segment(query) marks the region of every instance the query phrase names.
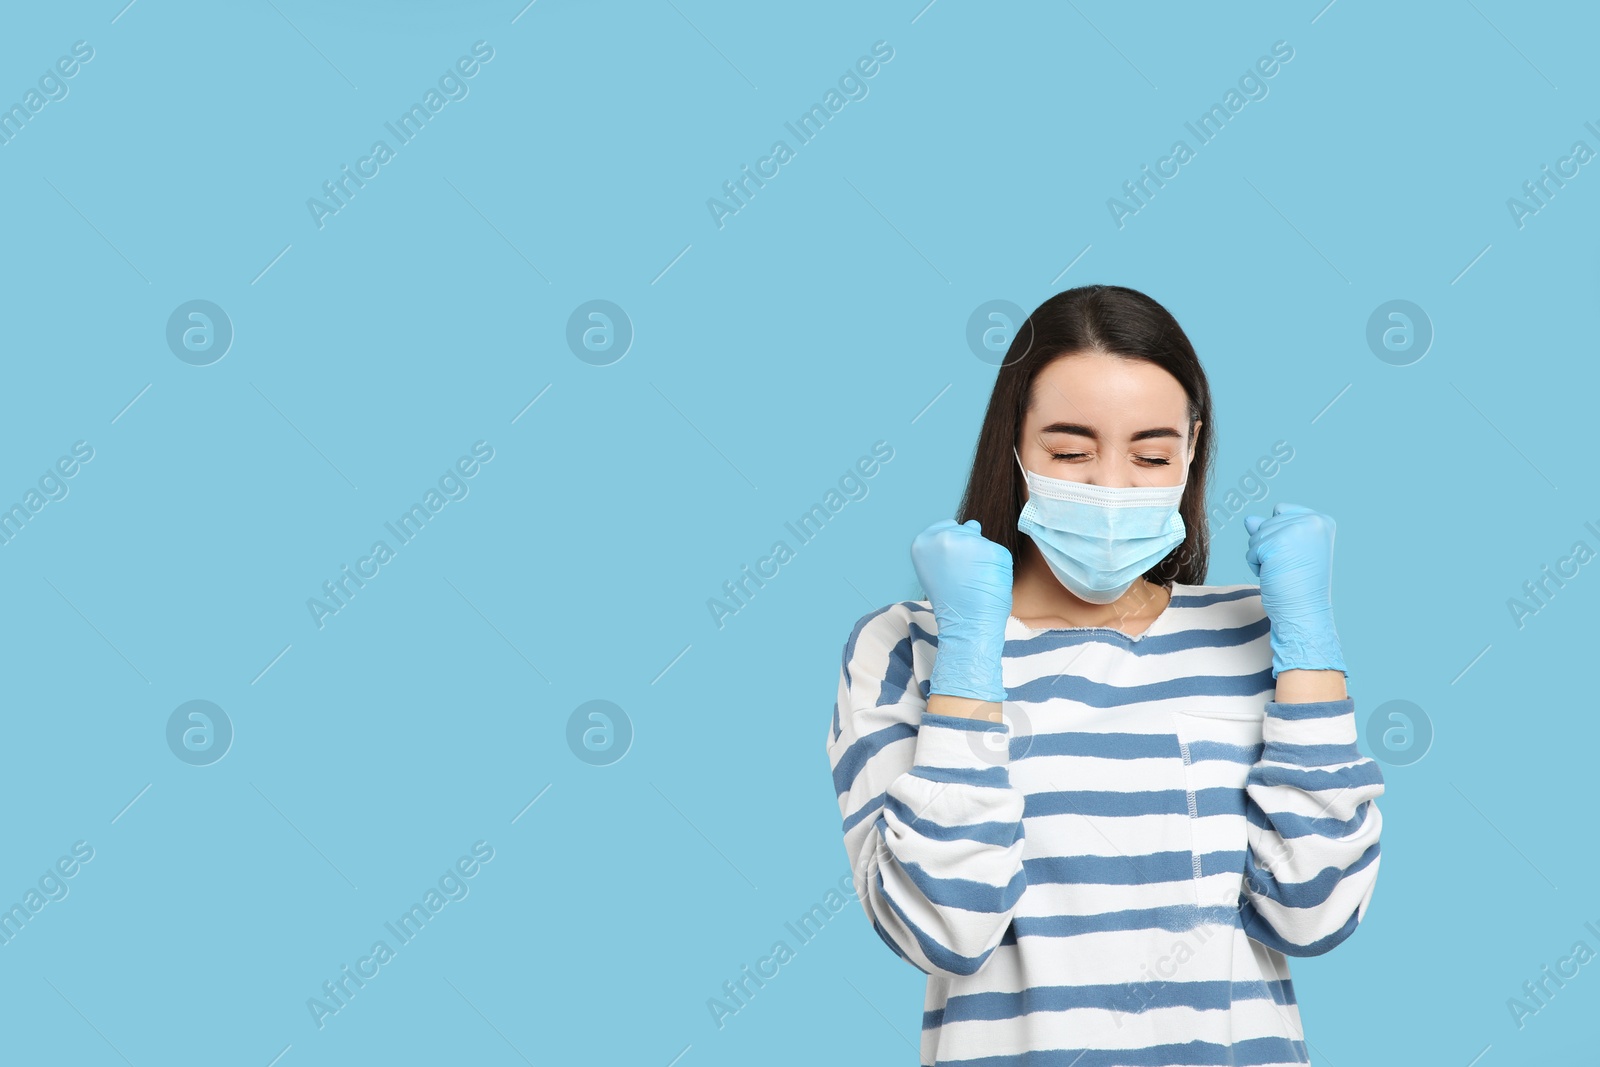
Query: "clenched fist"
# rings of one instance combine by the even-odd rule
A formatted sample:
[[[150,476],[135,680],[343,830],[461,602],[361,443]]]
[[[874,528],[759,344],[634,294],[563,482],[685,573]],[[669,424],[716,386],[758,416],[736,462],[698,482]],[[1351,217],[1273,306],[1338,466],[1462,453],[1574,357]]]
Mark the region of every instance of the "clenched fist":
[[[1333,619],[1331,600],[1332,555],[1336,525],[1331,517],[1302,506],[1279,502],[1270,517],[1247,516],[1244,523],[1249,536],[1245,562],[1260,579],[1262,605],[1270,621],[1274,677],[1288,669],[1346,669]]]
[[[911,548],[912,561],[921,584],[927,593],[938,624],[938,647],[929,692],[999,702],[1006,698],[1001,669],[1006,624],[1012,605],[1013,560],[1006,548],[982,536],[980,521],[973,519],[961,524],[946,518],[930,525],[914,539]]]

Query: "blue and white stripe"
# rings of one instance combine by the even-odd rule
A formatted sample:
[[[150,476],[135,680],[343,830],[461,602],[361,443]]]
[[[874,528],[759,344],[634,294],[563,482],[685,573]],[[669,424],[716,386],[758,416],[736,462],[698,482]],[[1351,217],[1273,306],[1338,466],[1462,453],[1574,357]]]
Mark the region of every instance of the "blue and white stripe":
[[[1003,664],[1005,725],[925,713],[938,629],[928,601],[895,603],[860,618],[846,641],[828,748],[856,890],[875,932],[899,956],[928,975],[921,1053],[923,1065],[1106,1067],[1231,1063],[1273,1065],[1309,1063],[1286,957],[1326,953],[1356,929],[1372,896],[1379,864],[1381,771],[1357,750],[1353,700],[1281,705],[1273,701],[1269,629],[1256,586],[1177,586],[1167,609],[1138,637],[1107,628],[1033,629],[1010,617]]]

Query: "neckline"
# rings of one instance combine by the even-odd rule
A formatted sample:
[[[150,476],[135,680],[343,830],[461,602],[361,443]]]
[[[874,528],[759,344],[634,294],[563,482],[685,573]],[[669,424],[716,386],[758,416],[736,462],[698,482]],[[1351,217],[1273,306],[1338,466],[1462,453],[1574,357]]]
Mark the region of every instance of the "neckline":
[[[1163,628],[1173,614],[1173,604],[1188,586],[1174,582],[1167,603],[1162,610],[1143,631],[1136,635],[1110,626],[1032,627],[1016,616],[1008,614],[1006,628],[1008,638],[1014,628],[1021,632],[1021,636],[1029,638],[1045,634],[1106,634],[1130,643],[1137,643]]]

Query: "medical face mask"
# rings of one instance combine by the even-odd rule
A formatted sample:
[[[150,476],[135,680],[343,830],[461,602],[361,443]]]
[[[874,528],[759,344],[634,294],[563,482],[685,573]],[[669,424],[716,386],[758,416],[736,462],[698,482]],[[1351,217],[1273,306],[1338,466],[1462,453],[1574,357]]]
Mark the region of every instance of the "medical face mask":
[[[1032,538],[1057,579],[1072,593],[1090,603],[1109,604],[1121,597],[1134,581],[1159,562],[1185,538],[1185,525],[1178,510],[1187,481],[1175,486],[1106,487],[1048,477],[1025,469],[1015,448],[1014,452],[1029,490],[1029,498],[1019,517],[1018,528]]]

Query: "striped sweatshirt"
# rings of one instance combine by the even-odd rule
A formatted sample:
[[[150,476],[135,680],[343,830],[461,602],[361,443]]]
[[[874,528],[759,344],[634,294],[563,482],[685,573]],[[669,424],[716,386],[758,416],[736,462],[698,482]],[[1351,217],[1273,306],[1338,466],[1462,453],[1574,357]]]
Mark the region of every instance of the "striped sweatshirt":
[[[1175,586],[1167,609],[1138,637],[1102,627],[1035,629],[1009,616],[1003,653],[1004,724],[926,713],[938,627],[929,601],[899,601],[861,617],[847,640],[827,746],[856,893],[878,938],[927,977],[919,1061],[926,1067],[1159,1067],[1163,1065],[1277,1065],[1310,1063],[1286,957],[1323,954],[1348,938],[1366,913],[1379,867],[1381,771],[1357,749],[1353,700],[1275,703],[1269,626],[1256,585]]]

